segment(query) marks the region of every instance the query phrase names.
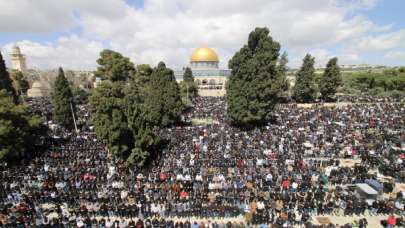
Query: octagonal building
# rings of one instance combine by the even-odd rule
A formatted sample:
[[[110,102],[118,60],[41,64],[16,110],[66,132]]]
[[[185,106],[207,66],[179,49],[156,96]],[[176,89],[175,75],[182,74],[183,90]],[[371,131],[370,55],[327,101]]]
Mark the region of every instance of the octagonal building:
[[[204,46],[194,50],[191,54],[188,67],[192,70],[193,75],[198,86],[200,96],[224,96],[226,92],[225,86],[227,79],[230,74],[230,70],[226,69],[219,69],[219,56],[213,49],[206,46]],[[177,80],[180,81],[183,79],[184,69],[175,72]]]

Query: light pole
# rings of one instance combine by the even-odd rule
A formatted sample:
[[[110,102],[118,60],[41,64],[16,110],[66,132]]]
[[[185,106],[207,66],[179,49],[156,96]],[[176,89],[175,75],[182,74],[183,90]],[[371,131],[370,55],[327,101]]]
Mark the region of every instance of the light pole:
[[[186,82],[186,93],[187,103],[190,103],[189,102],[189,95],[188,88],[189,90],[188,82]],[[188,105],[190,104],[186,104]]]
[[[69,103],[70,103],[70,107],[73,119],[76,133],[78,133],[78,131],[77,127],[74,113],[73,108],[71,100]]]

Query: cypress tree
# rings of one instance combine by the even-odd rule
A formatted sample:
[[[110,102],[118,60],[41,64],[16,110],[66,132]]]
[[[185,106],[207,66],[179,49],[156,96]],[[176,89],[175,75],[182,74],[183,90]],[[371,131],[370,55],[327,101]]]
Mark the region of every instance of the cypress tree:
[[[151,94],[149,90],[150,77],[152,69],[148,67],[144,69],[150,69],[151,71],[147,72],[148,71],[137,71],[137,75],[136,80],[132,80],[126,92],[124,100],[125,100],[125,110],[127,118],[128,126],[132,132],[133,137],[136,138],[140,129],[149,126],[147,120],[149,113],[145,104],[145,100],[147,99],[148,94]]]
[[[283,92],[284,92],[288,91],[289,87],[289,84],[286,77],[287,77],[287,73],[288,69],[287,65],[288,61],[288,56],[286,52],[283,52],[283,53],[280,57],[277,68],[280,75],[280,79],[282,82],[282,88]]]
[[[95,73],[96,76],[113,81],[125,81],[132,77],[136,72],[134,64],[131,62],[129,58],[123,56],[121,53],[106,49],[100,53],[100,58],[96,61],[100,65]]]
[[[130,86],[135,86],[141,88],[145,88],[150,81],[153,70],[148,64],[140,64],[142,65],[138,65],[137,68],[136,73],[134,77],[132,77],[132,81],[130,81]]]
[[[95,112],[93,121],[95,126],[95,131],[97,136],[105,140],[109,149],[112,153],[114,155],[121,158],[126,158],[133,146],[133,135],[127,123],[127,116],[125,110],[126,105],[124,99],[125,95],[123,92],[124,88],[124,84],[119,82],[103,81],[97,87],[90,98],[90,103]]]
[[[340,71],[340,69],[337,63],[339,59],[335,58],[330,59],[327,64],[325,71],[320,81],[319,89],[320,89],[321,96],[323,100],[329,100],[334,96],[336,92],[338,87],[342,85],[342,77]]]
[[[184,72],[183,77],[183,81],[188,82],[194,82],[194,77],[190,68],[188,67],[187,67]]]
[[[21,161],[22,158],[30,158],[40,149],[41,141],[41,136],[45,135],[46,131],[46,127],[42,123],[43,121],[40,117],[32,115],[28,107],[23,105],[15,104],[13,98],[4,90],[0,90],[0,161],[7,160],[5,161],[16,162]]]
[[[277,103],[279,94],[282,90],[282,81],[277,69],[277,62],[279,55],[280,45],[272,39],[267,28],[257,28],[249,34],[248,43],[241,48],[232,58],[229,62],[229,67],[231,71],[227,87],[227,112],[234,125],[249,127],[264,124],[270,119],[271,112]]]
[[[313,57],[309,54],[308,54],[303,58],[303,63],[300,69],[297,74],[296,78],[296,82],[294,87],[293,96],[297,102],[313,102],[316,97],[316,89],[314,79],[315,81],[315,67],[314,69],[315,58]]]
[[[131,152],[127,160],[127,163],[131,165],[136,165],[137,167],[141,167],[145,166],[149,159],[150,160],[156,154],[159,149],[160,145],[162,141],[158,135],[150,128],[149,127],[147,128],[142,128],[138,130],[138,134],[135,136],[136,140],[135,139],[136,142],[134,147]]]
[[[162,61],[153,70],[148,64],[138,65],[136,70],[131,66],[134,65],[117,53],[108,50],[101,53],[102,58],[97,61],[100,65],[97,75],[105,75],[108,80],[99,84],[90,98],[91,107],[95,110],[94,123],[97,136],[105,140],[113,155],[126,160],[127,165],[135,165],[140,168],[146,165],[149,160],[158,152],[162,142],[157,133],[158,129],[175,123],[180,120],[180,117],[183,106],[181,101],[179,87],[177,83],[172,70],[167,68]]]
[[[73,119],[71,105],[74,111],[75,110],[75,106],[71,89],[69,83],[65,77],[63,69],[59,67],[59,73],[54,84],[52,95],[52,99],[54,108],[53,113],[55,121],[66,128],[73,128]]]
[[[145,99],[145,105],[144,107],[148,113],[146,121],[150,123],[149,126],[156,126],[161,127],[168,126],[177,122],[180,120],[180,117],[183,106],[180,95],[180,91],[172,70],[166,67],[166,65],[162,62],[160,62],[157,67],[152,71],[150,84]]]
[[[12,81],[8,72],[2,55],[0,51],[0,90],[6,90],[8,94],[12,96],[15,103],[17,100],[17,96],[12,84]]]
[[[198,89],[196,84],[194,80],[194,77],[190,68],[188,67],[187,67],[184,72],[183,77],[183,82],[181,82],[180,87],[182,96],[185,97],[186,97],[188,93],[188,100],[194,98],[198,95]]]

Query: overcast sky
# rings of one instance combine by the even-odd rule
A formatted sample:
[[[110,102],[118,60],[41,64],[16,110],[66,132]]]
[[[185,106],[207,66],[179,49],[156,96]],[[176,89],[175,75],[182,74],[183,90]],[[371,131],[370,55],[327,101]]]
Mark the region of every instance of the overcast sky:
[[[169,67],[177,69],[187,65],[192,51],[197,47],[205,45],[212,47],[220,55],[221,67],[226,67],[229,59],[247,40],[248,34],[256,27],[268,26],[272,37],[281,44],[283,50],[288,52],[291,68],[300,65],[303,57],[308,52],[315,56],[317,66],[323,66],[328,58],[338,56],[340,64],[359,64],[363,63],[395,66],[405,64],[405,0],[179,0],[17,0],[0,0],[0,49],[9,65],[8,53],[14,44],[18,44],[26,56],[29,68],[55,68],[59,66],[70,69],[95,69],[100,50],[107,48],[118,51],[127,56],[136,64],[148,63],[153,66],[163,59]]]

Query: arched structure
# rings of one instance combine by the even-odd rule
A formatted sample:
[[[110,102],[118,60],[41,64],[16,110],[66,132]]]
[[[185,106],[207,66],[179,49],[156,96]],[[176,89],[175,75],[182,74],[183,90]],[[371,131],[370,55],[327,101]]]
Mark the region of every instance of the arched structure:
[[[225,95],[225,83],[230,73],[229,69],[219,69],[219,56],[213,49],[206,46],[204,46],[194,50],[190,57],[189,67],[192,71],[194,77],[199,89],[199,96],[221,96]],[[181,71],[177,71],[175,72],[177,80],[181,81],[184,73],[184,69]]]

